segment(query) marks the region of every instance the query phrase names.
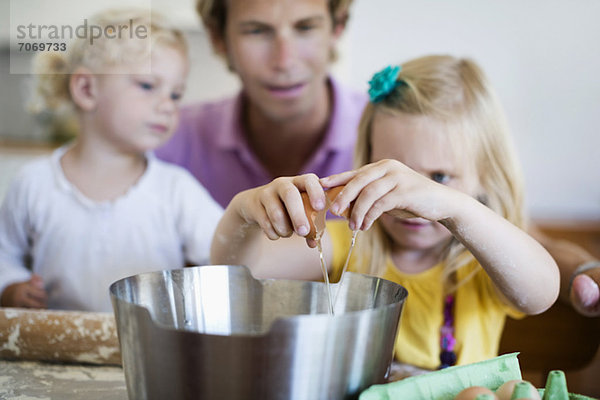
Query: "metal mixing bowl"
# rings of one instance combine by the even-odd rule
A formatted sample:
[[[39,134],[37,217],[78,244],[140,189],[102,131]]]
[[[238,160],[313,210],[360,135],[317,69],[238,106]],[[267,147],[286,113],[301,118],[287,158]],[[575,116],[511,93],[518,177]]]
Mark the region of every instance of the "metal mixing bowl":
[[[335,316],[328,315],[328,299],[325,284],[318,282],[283,280],[255,280],[244,266],[204,266],[141,274],[112,283],[110,293],[116,318],[129,399],[182,399],[325,400],[357,398],[361,391],[373,384],[382,382],[392,358],[393,348],[401,311],[407,292],[402,286],[385,280],[364,275],[348,273],[345,277],[335,308]],[[333,285],[332,292],[336,293],[338,285]]]

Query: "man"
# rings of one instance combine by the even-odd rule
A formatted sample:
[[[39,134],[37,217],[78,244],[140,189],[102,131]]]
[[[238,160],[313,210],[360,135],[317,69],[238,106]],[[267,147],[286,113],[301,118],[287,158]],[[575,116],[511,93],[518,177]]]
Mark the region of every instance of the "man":
[[[328,75],[328,69],[334,58],[336,42],[345,29],[351,0],[197,0],[197,10],[210,36],[214,49],[226,62],[228,67],[239,76],[243,88],[236,97],[219,102],[189,105],[182,110],[179,129],[169,143],[157,152],[158,157],[188,169],[224,208],[239,191],[268,183],[277,176],[313,173],[321,177],[351,169],[354,143],[360,116],[367,100],[366,95],[347,91]],[[600,316],[600,264],[588,253],[571,244],[555,241],[536,231],[536,237],[556,260],[561,270],[561,298],[572,305],[581,315]]]
[[[354,143],[360,116],[367,99],[366,94],[349,92],[328,75],[329,66],[335,57],[335,44],[345,28],[350,0],[198,0],[197,9],[211,38],[214,49],[240,78],[242,89],[236,97],[220,102],[190,105],[182,110],[180,127],[170,142],[157,152],[158,157],[185,167],[200,181],[224,208],[239,191],[267,183],[278,176],[310,173],[325,176],[351,169]]]

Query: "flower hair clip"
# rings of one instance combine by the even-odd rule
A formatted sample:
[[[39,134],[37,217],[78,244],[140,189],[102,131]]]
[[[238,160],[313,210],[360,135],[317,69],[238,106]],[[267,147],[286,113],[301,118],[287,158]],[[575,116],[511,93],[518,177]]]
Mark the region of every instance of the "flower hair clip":
[[[381,101],[398,86],[403,83],[401,81],[397,81],[401,68],[400,66],[387,66],[386,68],[374,74],[372,78],[369,82],[370,87],[368,91],[370,98],[371,103],[377,103]]]

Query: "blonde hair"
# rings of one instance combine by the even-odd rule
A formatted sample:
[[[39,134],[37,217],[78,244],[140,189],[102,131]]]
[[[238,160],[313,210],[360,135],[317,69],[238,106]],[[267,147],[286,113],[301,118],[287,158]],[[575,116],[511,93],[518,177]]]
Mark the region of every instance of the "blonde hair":
[[[196,0],[196,10],[198,15],[202,21],[214,42],[215,38],[225,39],[225,31],[227,20],[227,2],[232,0]],[[333,30],[338,26],[345,26],[349,16],[349,8],[354,0],[327,0],[331,17]],[[330,50],[330,62],[338,60],[338,54],[335,48]],[[232,72],[233,70],[232,65],[227,65]],[[222,53],[218,55],[224,56]]]
[[[78,37],[69,43],[65,52],[42,52],[33,60],[33,71],[35,78],[35,89],[29,106],[31,112],[38,114],[42,113],[57,114],[70,114],[74,107],[70,94],[69,83],[71,75],[76,68],[83,66],[96,73],[101,73],[103,68],[130,63],[150,55],[153,48],[159,45],[172,47],[181,51],[183,55],[187,57],[187,46],[185,38],[182,32],[169,26],[164,18],[160,15],[147,9],[129,8],[105,10],[89,18],[89,24],[105,29],[111,29],[128,24],[132,27],[145,26],[147,40],[133,38],[130,34],[106,36],[95,39],[92,43],[88,37]]]
[[[515,225],[523,228],[525,219],[523,213],[523,180],[502,107],[483,72],[472,60],[447,56],[426,56],[404,63],[397,79],[400,84],[382,101],[373,105],[371,101],[364,110],[360,123],[355,155],[355,168],[371,162],[371,126],[376,113],[424,115],[442,122],[451,129],[443,130],[452,136],[448,140],[456,148],[466,149],[461,155],[474,161],[479,180],[484,192],[480,201]],[[380,275],[383,271],[391,249],[391,240],[378,221],[373,227],[362,235],[361,246],[368,260],[366,273]],[[477,269],[461,282],[456,282],[456,271],[474,260],[470,252],[457,240],[453,238],[447,247],[445,255],[444,286],[446,291],[450,293],[476,273]]]
[[[225,29],[227,18],[227,2],[231,0],[196,0],[196,10],[199,16],[210,33],[214,35],[224,36]],[[329,5],[330,12],[334,26],[341,23],[345,23],[348,17],[348,10],[353,0],[327,0]]]

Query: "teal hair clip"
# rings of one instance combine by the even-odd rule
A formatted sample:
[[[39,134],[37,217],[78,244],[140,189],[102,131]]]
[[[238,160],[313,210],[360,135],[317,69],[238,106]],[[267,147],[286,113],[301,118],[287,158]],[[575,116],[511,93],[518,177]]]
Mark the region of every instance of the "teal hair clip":
[[[386,68],[374,74],[372,78],[369,82],[370,87],[368,91],[371,103],[377,103],[381,101],[399,85],[403,82],[397,80],[401,67],[399,66],[387,66]]]

